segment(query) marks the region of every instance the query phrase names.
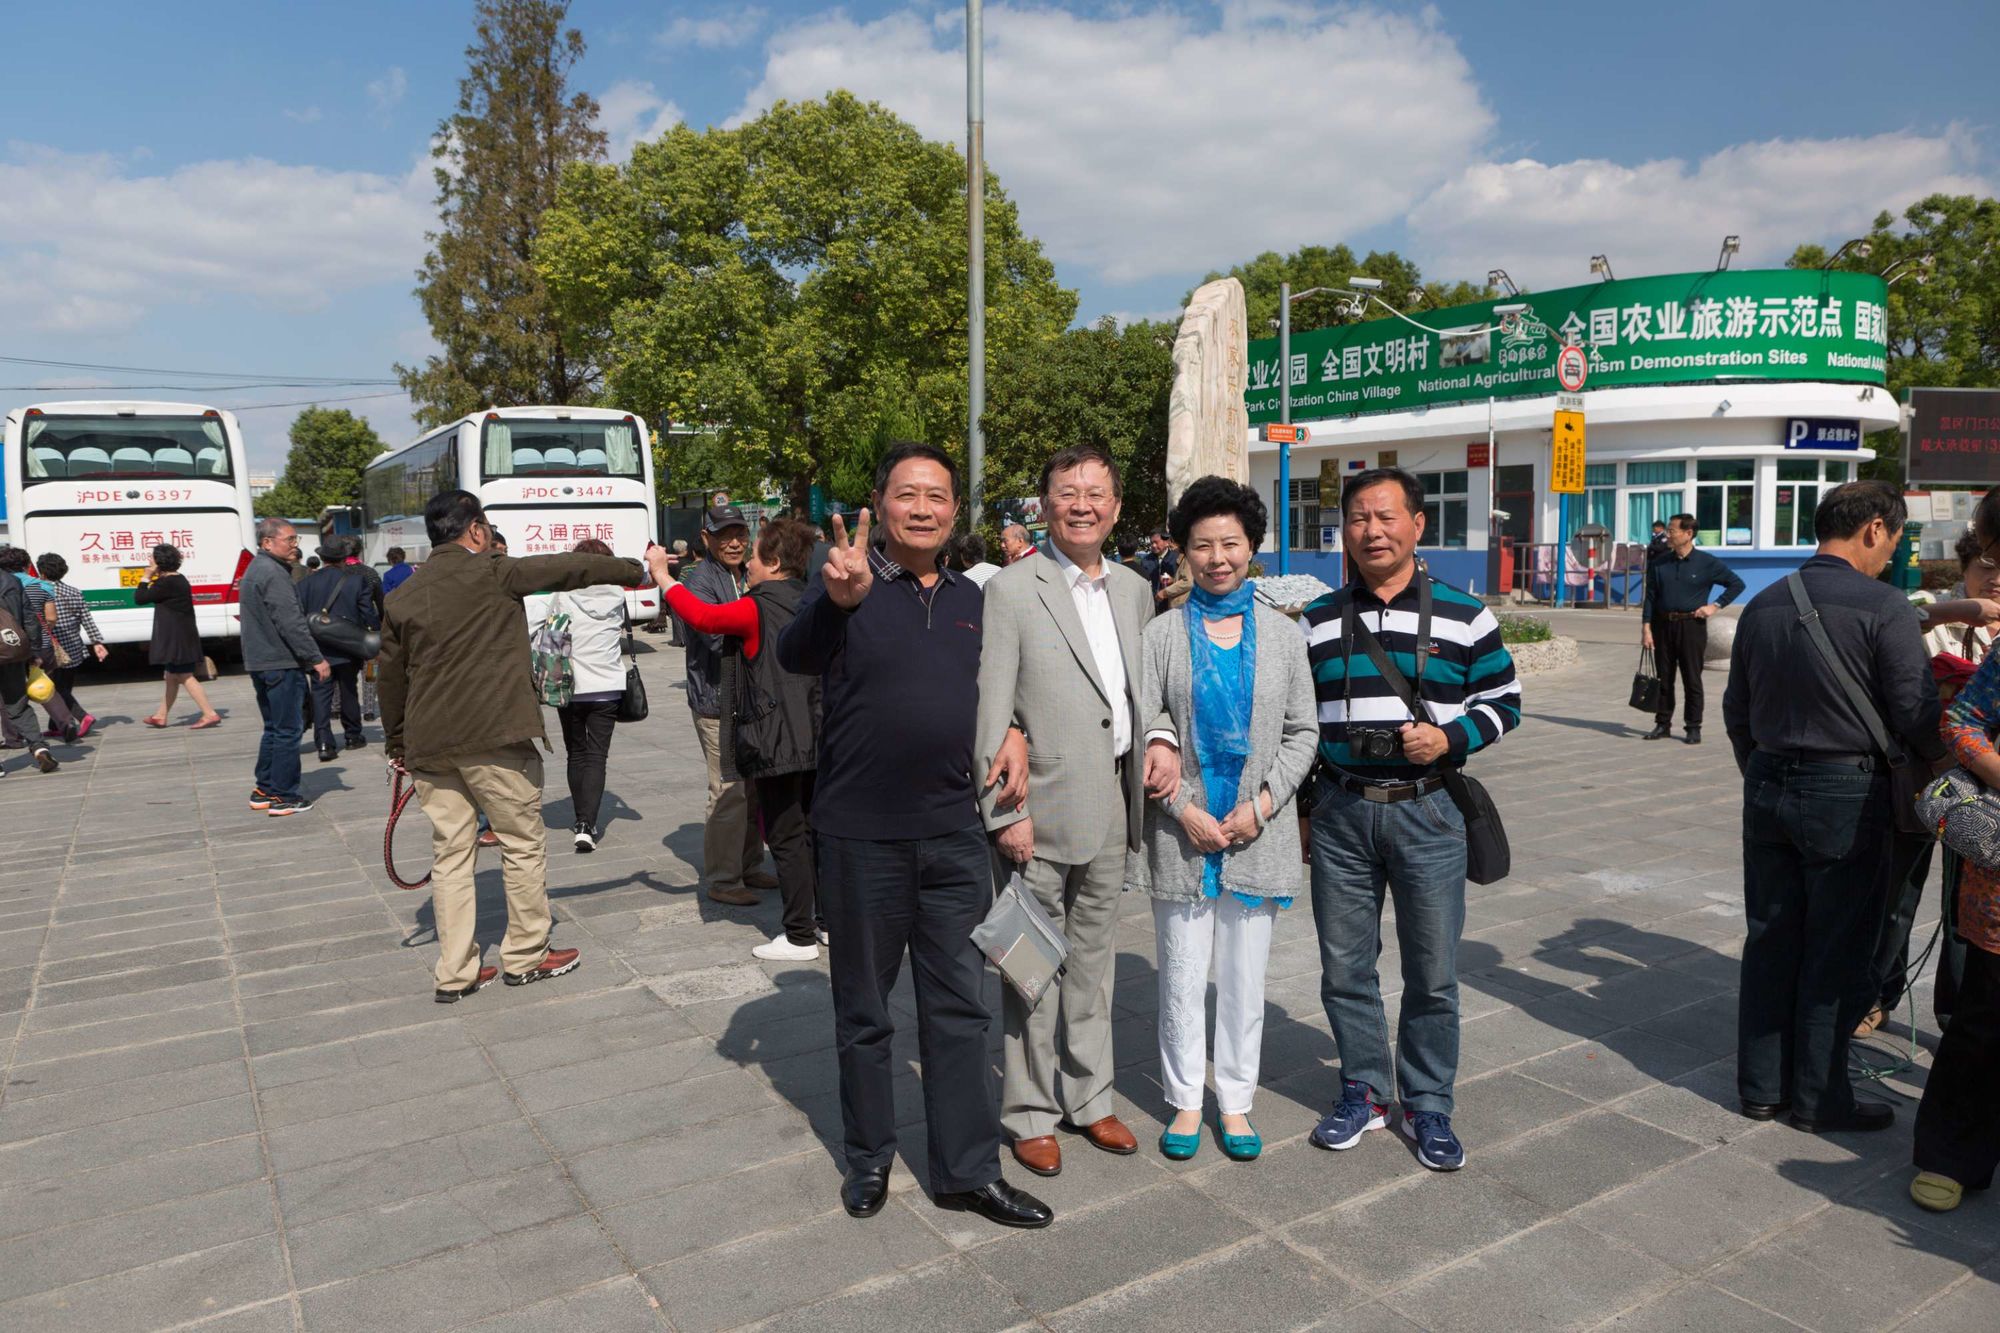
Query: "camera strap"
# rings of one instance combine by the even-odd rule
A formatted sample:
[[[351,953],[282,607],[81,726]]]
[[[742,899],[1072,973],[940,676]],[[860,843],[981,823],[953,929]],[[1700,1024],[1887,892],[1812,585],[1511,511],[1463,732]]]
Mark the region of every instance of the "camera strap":
[[[1429,723],[1432,719],[1419,693],[1433,645],[1431,636],[1433,601],[1430,577],[1424,562],[1419,560],[1413,576],[1417,581],[1419,609],[1415,657],[1417,672],[1415,685],[1397,668],[1373,632],[1358,618],[1356,589],[1350,588],[1343,612],[1342,634],[1344,655],[1343,704],[1346,725],[1354,726],[1352,703],[1352,649],[1357,640],[1378,671],[1390,685],[1411,715],[1412,721]]]

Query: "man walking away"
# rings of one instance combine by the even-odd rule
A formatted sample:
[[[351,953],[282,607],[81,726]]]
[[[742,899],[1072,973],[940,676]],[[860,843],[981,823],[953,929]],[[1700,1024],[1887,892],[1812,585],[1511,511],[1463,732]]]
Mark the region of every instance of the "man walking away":
[[[348,751],[366,747],[358,684],[364,661],[333,653],[325,653],[329,674],[312,682],[312,697],[315,737],[319,761],[331,762],[339,752],[334,742],[333,720],[337,708]],[[372,584],[357,565],[336,559],[296,585],[301,612],[309,617],[323,612],[362,629],[373,630],[380,628],[379,602]]]
[[[1643,738],[1649,740],[1669,737],[1674,709],[1674,678],[1678,672],[1686,695],[1685,740],[1690,745],[1700,743],[1704,703],[1702,675],[1706,648],[1708,619],[1743,593],[1745,585],[1739,576],[1718,558],[1695,547],[1696,520],[1691,514],[1674,515],[1666,534],[1668,550],[1663,557],[1649,558],[1645,569],[1642,645],[1655,652],[1661,686],[1654,729]],[[1711,591],[1719,585],[1723,594],[1711,599]]]
[[[0,632],[0,704],[13,728],[24,738],[38,767],[46,774],[58,771],[59,765],[40,735],[27,694],[27,676],[32,644],[28,606],[22,582],[11,572],[0,570],[0,609],[12,617],[13,623]]]
[[[1742,830],[1747,928],[1739,997],[1738,1087],[1744,1115],[1763,1121],[1790,1112],[1792,1125],[1810,1132],[1886,1129],[1894,1120],[1891,1106],[1855,1098],[1846,1059],[1853,1030],[1873,1002],[1873,952],[1887,913],[1895,841],[1887,758],[1872,739],[1878,727],[1910,756],[1935,764],[1946,752],[1939,730],[1940,703],[1915,614],[1902,593],[1877,578],[1892,557],[1907,512],[1901,494],[1887,482],[1857,480],[1824,493],[1814,519],[1818,550],[1793,576],[1762,591],[1747,604],[1734,640],[1723,718],[1745,783]],[[1798,605],[1790,578],[1801,584],[1809,609]],[[1872,720],[1849,697],[1853,685]]]
[[[704,873],[710,899],[731,906],[753,906],[760,901],[757,891],[778,887],[776,878],[761,870],[765,849],[759,830],[752,785],[744,780],[725,780],[722,761],[721,676],[725,654],[724,636],[687,631],[685,652],[687,695],[706,764],[708,791],[703,840]],[[749,550],[747,520],[739,508],[720,504],[706,512],[702,535],[708,558],[687,572],[682,584],[695,596],[716,606],[735,601],[749,591],[745,567]]]
[[[985,958],[969,936],[993,903],[992,863],[978,805],[979,784],[974,759],[983,604],[980,589],[937,563],[958,511],[957,478],[947,455],[931,445],[898,444],[878,464],[874,489],[885,541],[871,549],[866,509],[851,543],[838,515],[829,563],[778,640],[778,663],[787,671],[821,675],[823,708],[817,784],[810,819],[818,839],[819,899],[828,933],[845,1144],[844,1208],[854,1217],[871,1217],[883,1207],[897,1144],[891,993],[908,950],[914,975],[931,1190],[937,1206],[972,1211],[1007,1227],[1045,1227],[1053,1213],[1001,1178],[999,1120],[986,1044],[992,1018],[984,998]]]
[[[250,674],[264,725],[249,808],[280,817],[312,810],[300,791],[301,770],[298,744],[303,731],[307,672],[324,682],[331,670],[309,631],[297,595],[292,568],[298,557],[299,539],[294,526],[280,518],[259,519],[256,529],[259,552],[243,575],[240,587],[241,645],[246,671]]]
[[[1342,1099],[1310,1136],[1317,1146],[1342,1151],[1384,1124],[1392,1092],[1400,1092],[1399,1122],[1425,1167],[1446,1172],[1462,1167],[1466,1154],[1451,1125],[1460,1037],[1456,960],[1465,918],[1466,837],[1464,819],[1444,784],[1443,770],[1496,741],[1520,722],[1520,688],[1496,619],[1477,598],[1432,578],[1414,557],[1425,528],[1422,484],[1410,473],[1386,467],[1357,474],[1343,491],[1344,545],[1354,582],[1309,604],[1303,615],[1319,706],[1323,786],[1309,820],[1312,898],[1322,957],[1322,995],[1341,1057]],[[1385,886],[1393,900],[1403,979],[1392,1082],[1387,1028],[1377,967]],[[1365,629],[1415,692],[1422,715],[1413,717],[1394,686],[1374,665],[1360,636]]]
[[[387,752],[415,778],[419,802],[433,826],[433,903],[441,955],[435,971],[437,1002],[455,1003],[492,979],[498,969],[483,966],[476,938],[475,827],[477,809],[487,812],[502,849],[508,926],[500,948],[508,986],[567,974],[581,962],[577,949],[550,949],[545,834],[541,806],[543,760],[534,742],[548,743],[533,683],[523,600],[537,593],[573,590],[596,584],[635,585],[645,574],[636,560],[577,553],[511,559],[490,554],[490,527],[476,495],[456,489],[433,496],[424,509],[432,556],[394,595],[387,607],[378,675]],[[648,552],[664,568],[664,552]]]

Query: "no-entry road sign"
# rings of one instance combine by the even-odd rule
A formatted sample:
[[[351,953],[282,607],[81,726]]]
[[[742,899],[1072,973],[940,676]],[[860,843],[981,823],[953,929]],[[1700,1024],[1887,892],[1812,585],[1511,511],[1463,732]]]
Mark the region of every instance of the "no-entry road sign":
[[[1566,345],[1560,351],[1556,360],[1556,373],[1561,389],[1572,393],[1580,391],[1584,386],[1588,373],[1588,360],[1582,348],[1575,345]]]

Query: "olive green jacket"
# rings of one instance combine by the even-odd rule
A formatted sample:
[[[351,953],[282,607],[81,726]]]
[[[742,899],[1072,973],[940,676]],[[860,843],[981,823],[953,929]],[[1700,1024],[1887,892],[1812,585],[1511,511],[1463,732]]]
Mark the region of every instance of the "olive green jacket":
[[[413,771],[437,771],[463,756],[546,738],[542,712],[532,681],[524,599],[539,593],[573,590],[599,584],[637,585],[646,575],[639,561],[575,553],[514,558],[475,554],[454,543],[433,548],[429,559],[385,599],[377,688],[389,756]]]

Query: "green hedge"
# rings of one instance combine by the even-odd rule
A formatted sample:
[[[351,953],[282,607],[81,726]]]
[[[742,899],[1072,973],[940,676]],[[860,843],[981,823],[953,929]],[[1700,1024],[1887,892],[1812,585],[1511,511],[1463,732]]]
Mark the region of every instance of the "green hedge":
[[[1497,617],[1503,642],[1511,644],[1547,642],[1555,637],[1550,624],[1544,619],[1529,614],[1502,614]]]

